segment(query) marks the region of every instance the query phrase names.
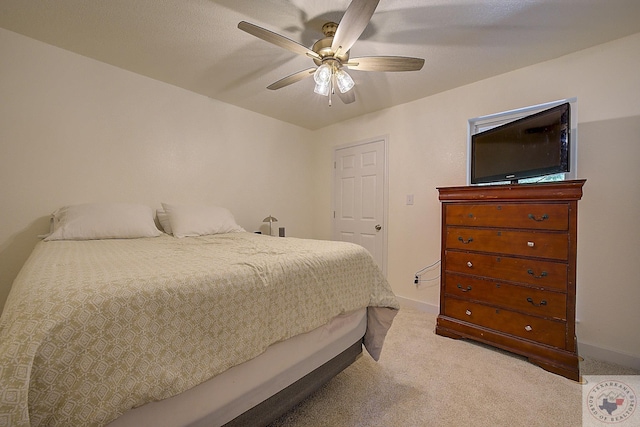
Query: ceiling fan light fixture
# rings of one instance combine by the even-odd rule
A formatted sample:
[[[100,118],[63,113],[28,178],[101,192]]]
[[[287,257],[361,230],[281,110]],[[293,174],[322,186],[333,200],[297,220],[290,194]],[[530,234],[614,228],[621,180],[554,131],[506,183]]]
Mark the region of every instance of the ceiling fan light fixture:
[[[337,85],[341,93],[345,93],[352,89],[355,84],[353,80],[349,74],[342,69],[338,69],[336,73],[336,77]]]
[[[328,86],[332,75],[333,71],[331,66],[327,64],[323,64],[317,68],[314,74],[314,79],[317,85]]]
[[[327,96],[329,95],[330,87],[329,83],[325,84],[316,83],[315,88],[314,87],[314,92],[320,95]]]
[[[424,59],[418,58],[394,56],[372,56],[356,58],[350,58],[350,51],[354,44],[361,36],[369,24],[380,0],[350,0],[349,5],[339,23],[333,22],[328,22],[323,25],[322,30],[324,38],[317,40],[311,48],[305,46],[284,36],[242,20],[238,25],[239,29],[272,44],[298,54],[312,59],[317,68],[309,68],[287,76],[268,86],[267,89],[274,90],[279,89],[309,77],[313,74],[315,82],[314,92],[328,97],[330,107],[332,100],[332,95],[338,94],[345,105],[355,102],[354,92],[350,92],[356,84],[343,67],[351,70],[381,72],[412,71],[419,71],[424,66]],[[339,92],[335,91],[337,85]]]

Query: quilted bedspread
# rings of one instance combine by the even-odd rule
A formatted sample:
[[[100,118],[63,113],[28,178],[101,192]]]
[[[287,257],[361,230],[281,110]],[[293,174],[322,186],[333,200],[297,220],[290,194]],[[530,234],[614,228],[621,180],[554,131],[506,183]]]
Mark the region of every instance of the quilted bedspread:
[[[398,308],[397,300],[368,252],[359,246],[347,243],[271,237],[245,233],[179,239],[165,235],[155,238],[115,240],[39,242],[15,281],[0,320],[0,426],[69,426],[104,425],[131,408],[175,395],[263,352],[269,345],[321,326],[337,315],[365,307]]]

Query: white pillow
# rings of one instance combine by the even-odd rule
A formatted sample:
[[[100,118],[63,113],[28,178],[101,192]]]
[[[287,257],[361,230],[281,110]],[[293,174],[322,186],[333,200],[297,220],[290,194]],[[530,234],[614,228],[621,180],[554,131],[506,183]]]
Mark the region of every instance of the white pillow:
[[[161,235],[155,224],[153,217],[153,209],[144,205],[124,203],[90,203],[62,207],[53,213],[53,232],[44,240],[82,240],[153,237]]]
[[[228,209],[215,206],[185,206],[162,203],[164,210],[168,215],[171,229],[174,236],[180,238],[184,237],[206,235],[246,231],[236,223],[234,217]]]
[[[159,222],[165,233],[170,234],[172,234],[171,224],[170,223],[169,216],[165,211],[161,209],[157,209],[156,212],[157,217]]]

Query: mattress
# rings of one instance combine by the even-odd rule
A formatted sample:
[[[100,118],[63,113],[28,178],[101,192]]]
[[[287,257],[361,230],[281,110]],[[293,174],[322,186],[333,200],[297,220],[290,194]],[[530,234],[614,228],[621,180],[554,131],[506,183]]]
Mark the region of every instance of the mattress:
[[[39,242],[15,281],[0,319],[0,425],[104,425],[133,408],[175,396],[265,352],[269,346],[326,325],[337,316],[367,308],[366,349],[377,359],[389,322],[378,322],[377,308],[394,312],[399,306],[389,286],[366,249],[349,243],[262,236],[249,233],[233,233],[180,239],[165,235],[153,238]]]

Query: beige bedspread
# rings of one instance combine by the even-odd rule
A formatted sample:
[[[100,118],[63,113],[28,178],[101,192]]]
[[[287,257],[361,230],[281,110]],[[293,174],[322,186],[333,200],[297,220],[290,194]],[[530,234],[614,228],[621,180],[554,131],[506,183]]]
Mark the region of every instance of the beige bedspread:
[[[15,281],[0,321],[0,426],[46,425],[53,426],[103,425],[131,408],[180,393],[235,365],[257,356],[271,344],[311,330],[328,322],[334,316],[367,306],[398,308],[397,300],[367,251],[356,245],[346,243],[270,237],[246,233],[178,239],[165,235],[155,238],[120,240],[39,242]],[[388,312],[378,335],[368,330],[369,351],[377,359],[381,340],[390,324]],[[386,310],[371,309],[370,317]]]

